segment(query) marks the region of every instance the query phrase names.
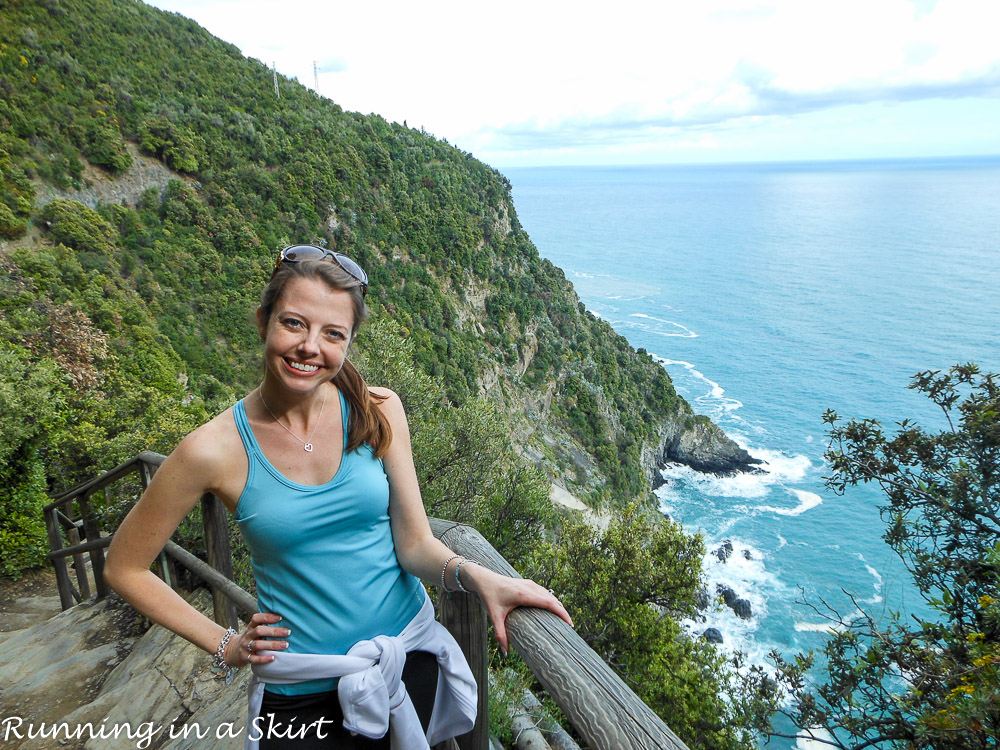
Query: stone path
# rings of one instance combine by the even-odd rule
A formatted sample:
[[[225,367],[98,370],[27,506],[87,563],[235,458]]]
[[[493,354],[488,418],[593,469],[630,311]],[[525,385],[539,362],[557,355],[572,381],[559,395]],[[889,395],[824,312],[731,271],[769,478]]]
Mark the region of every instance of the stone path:
[[[62,613],[58,597],[37,589],[38,580],[29,580],[17,590],[7,581],[0,595],[0,623],[4,624],[0,657],[0,748],[24,750],[79,748],[89,750],[130,750],[200,748],[211,750],[237,750],[242,747],[246,715],[245,691],[250,671],[244,669],[228,688],[210,669],[210,658],[198,648],[159,626],[148,627],[148,622],[116,596],[83,602]],[[211,613],[211,597],[201,589],[188,598],[202,612]],[[44,722],[48,736],[29,738],[29,729],[39,730]],[[52,726],[64,723],[53,739]],[[53,577],[47,592],[55,589]]]

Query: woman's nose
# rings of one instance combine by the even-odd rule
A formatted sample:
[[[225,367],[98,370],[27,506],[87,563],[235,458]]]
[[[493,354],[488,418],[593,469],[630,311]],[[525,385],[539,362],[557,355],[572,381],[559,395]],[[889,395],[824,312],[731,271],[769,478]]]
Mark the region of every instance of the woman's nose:
[[[309,352],[318,352],[319,348],[318,343],[319,332],[308,331],[300,340],[298,347],[300,351]]]

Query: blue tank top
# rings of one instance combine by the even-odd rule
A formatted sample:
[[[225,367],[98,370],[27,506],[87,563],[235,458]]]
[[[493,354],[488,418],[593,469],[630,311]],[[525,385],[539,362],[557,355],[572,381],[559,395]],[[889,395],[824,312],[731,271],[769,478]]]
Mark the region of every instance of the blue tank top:
[[[388,513],[389,487],[381,459],[375,458],[371,446],[364,444],[348,454],[348,405],[342,393],[340,397],[344,429],[344,453],[337,474],[324,485],[304,485],[286,478],[264,456],[253,434],[241,399],[234,407],[235,421],[247,453],[249,467],[246,484],[233,513],[251,553],[259,611],[282,614],[280,626],[290,628],[288,653],[344,654],[358,641],[382,634],[396,637],[421,608],[424,596],[420,580],[400,568],[395,552]],[[337,679],[268,686],[267,690],[291,696],[335,689]]]

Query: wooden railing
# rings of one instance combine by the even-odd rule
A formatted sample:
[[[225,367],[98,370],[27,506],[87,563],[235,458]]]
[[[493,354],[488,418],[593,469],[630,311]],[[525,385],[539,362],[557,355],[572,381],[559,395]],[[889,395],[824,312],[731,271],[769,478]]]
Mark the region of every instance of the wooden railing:
[[[594,750],[687,750],[686,746],[567,624],[547,610],[521,607],[509,613],[506,624],[510,643],[568,718],[577,734]],[[91,596],[84,555],[89,555],[97,598],[110,593],[103,575],[105,549],[113,537],[102,533],[89,497],[136,472],[143,490],[165,456],[145,451],[137,457],[60,495],[44,508],[50,550],[63,610]],[[227,627],[238,627],[237,609],[249,616],[257,610],[256,599],[233,582],[232,561],[226,509],[216,497],[207,493],[200,502],[208,563],[168,540],[156,561],[157,574],[171,586],[177,586],[176,562],[206,583],[213,595],[215,621]],[[458,592],[442,593],[439,599],[440,620],[460,644],[479,685],[479,712],[475,730],[457,739],[460,750],[486,750],[488,746],[488,676],[487,633],[488,619],[477,595]],[[433,518],[429,520],[434,534],[455,552],[502,575],[520,577],[511,565],[473,527]],[[75,560],[75,587],[66,561],[69,556]]]

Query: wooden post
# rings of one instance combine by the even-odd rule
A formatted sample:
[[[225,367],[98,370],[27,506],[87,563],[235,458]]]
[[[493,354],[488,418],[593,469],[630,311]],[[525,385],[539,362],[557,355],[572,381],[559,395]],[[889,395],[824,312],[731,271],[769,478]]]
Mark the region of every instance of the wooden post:
[[[73,556],[79,590],[81,599],[89,599],[91,592],[84,558],[82,554],[76,552]],[[70,546],[76,545],[81,541],[77,527],[75,525],[68,530],[68,539]]]
[[[140,479],[143,490],[147,489],[152,477],[156,470],[156,466],[140,459]]]
[[[105,554],[103,546],[90,551],[91,565],[94,578],[97,597],[102,598],[107,596],[110,592],[110,588],[104,579],[104,570]],[[88,541],[93,541],[101,538],[100,529],[96,519],[91,510],[88,495],[84,494],[77,497],[80,508],[85,534]]]
[[[50,555],[55,571],[62,609],[66,610],[74,605],[72,587],[65,557],[51,557],[51,553],[60,552],[63,548],[62,539],[60,533],[56,507],[45,510],[45,520],[50,550]]]
[[[458,642],[466,658],[478,686],[478,708],[476,722],[472,731],[456,738],[459,750],[489,750],[488,687],[487,618],[485,610],[477,595],[459,592],[442,592],[439,597],[440,621]]]
[[[204,538],[208,560],[208,564],[230,580],[234,579],[226,508],[214,495],[207,493],[201,498]],[[238,621],[236,607],[220,590],[213,586],[214,617],[217,623],[226,627],[237,627]]]
[[[160,576],[163,581],[172,588],[176,587],[178,579],[172,559],[162,549],[157,558]],[[139,468],[140,480],[143,492],[147,489],[154,473],[158,467],[154,464],[149,463],[139,456]]]
[[[165,552],[161,550],[158,556],[157,561],[159,566],[160,576],[165,583],[172,588],[174,588],[176,579],[173,573],[169,559]]]

